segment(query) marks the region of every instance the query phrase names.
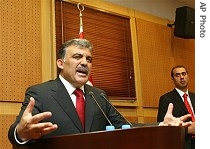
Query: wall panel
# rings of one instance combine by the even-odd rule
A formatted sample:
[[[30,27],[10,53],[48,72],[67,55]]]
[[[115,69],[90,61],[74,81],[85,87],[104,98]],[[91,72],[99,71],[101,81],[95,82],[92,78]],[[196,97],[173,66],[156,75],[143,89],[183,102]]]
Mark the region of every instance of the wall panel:
[[[14,122],[16,116],[15,115],[7,114],[0,114],[0,132],[1,136],[0,143],[0,149],[12,149],[12,146],[9,141],[7,136],[9,127],[10,126],[12,122]]]
[[[1,1],[0,10],[1,18],[0,31],[1,37],[0,48],[1,46],[0,57],[1,61],[0,70],[1,77],[0,82],[1,89],[0,96],[0,101],[12,101],[19,102],[23,100],[25,88],[35,83],[41,82],[41,63],[41,23],[40,19],[41,13],[40,4],[40,0],[5,0]]]
[[[157,108],[159,101],[159,97],[163,94],[173,89],[174,87],[173,83],[170,76],[170,72],[172,67],[179,64],[186,66],[188,68],[190,77],[189,90],[194,91],[195,86],[194,81],[195,83],[195,39],[188,39],[178,38],[173,36],[173,28],[168,27],[165,25],[158,24],[153,22],[146,21],[141,19],[137,19],[137,32],[139,49],[139,55],[141,79],[143,107],[153,107]]]
[[[171,48],[171,32],[170,28],[166,27],[166,26],[147,21],[141,19],[137,19],[137,29],[139,48],[140,72],[141,72],[142,84],[141,83],[142,89],[143,107],[157,107],[158,103],[158,95],[160,95],[164,92],[170,89],[172,86],[170,79],[169,71],[172,66],[174,65],[174,61],[173,54]]]

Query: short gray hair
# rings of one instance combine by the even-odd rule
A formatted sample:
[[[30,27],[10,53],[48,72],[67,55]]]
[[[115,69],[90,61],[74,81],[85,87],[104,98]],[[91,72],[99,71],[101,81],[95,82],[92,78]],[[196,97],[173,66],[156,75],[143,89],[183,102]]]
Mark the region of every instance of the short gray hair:
[[[72,39],[67,41],[63,44],[62,45],[60,49],[59,48],[58,59],[64,59],[66,52],[66,48],[70,46],[76,46],[82,49],[84,48],[88,48],[91,52],[93,48],[93,47],[89,40],[85,39],[75,38],[77,39]]]

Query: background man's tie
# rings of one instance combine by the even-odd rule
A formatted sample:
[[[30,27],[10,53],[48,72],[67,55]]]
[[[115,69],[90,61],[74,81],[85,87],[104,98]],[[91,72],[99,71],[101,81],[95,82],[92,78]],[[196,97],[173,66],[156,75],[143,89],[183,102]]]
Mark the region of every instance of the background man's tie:
[[[188,94],[187,96],[186,92],[183,96],[184,98],[184,102],[186,107],[188,111],[191,115],[191,118],[194,123],[195,119],[195,118],[190,105],[187,99]]]
[[[186,107],[188,111],[191,115],[191,118],[192,122],[195,122],[194,112],[193,114],[192,109],[187,99],[187,95],[188,96],[185,92],[183,96],[184,98],[184,102]],[[192,135],[193,138],[195,138],[195,135]]]
[[[76,96],[76,110],[77,112],[83,127],[84,129],[85,123],[85,101],[83,95],[83,91],[80,89],[76,89],[74,92],[74,93]]]

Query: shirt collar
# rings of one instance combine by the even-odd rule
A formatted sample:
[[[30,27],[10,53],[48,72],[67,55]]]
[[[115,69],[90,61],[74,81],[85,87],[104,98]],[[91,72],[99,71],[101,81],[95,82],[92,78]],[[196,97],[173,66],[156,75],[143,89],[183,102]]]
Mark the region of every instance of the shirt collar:
[[[177,88],[175,88],[177,92],[178,92],[181,97],[183,97],[184,93],[187,93],[185,94],[190,95],[188,93],[188,89],[186,92],[184,92]]]
[[[74,92],[76,88],[71,85],[71,83],[70,83],[60,75],[59,76],[59,77],[61,81],[64,85],[70,95],[74,93],[72,92]],[[84,86],[81,86],[80,88],[83,92],[84,94]]]

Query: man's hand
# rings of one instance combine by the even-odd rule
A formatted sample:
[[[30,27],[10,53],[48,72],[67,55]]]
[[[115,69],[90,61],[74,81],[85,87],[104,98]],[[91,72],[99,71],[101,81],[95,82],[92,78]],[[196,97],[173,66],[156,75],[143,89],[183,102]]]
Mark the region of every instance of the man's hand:
[[[172,126],[182,126],[186,127],[191,125],[192,123],[191,121],[187,122],[183,122],[186,120],[190,117],[192,116],[189,114],[187,114],[183,116],[177,118],[172,115],[173,108],[173,104],[171,102],[168,107],[167,113],[166,114],[164,118],[163,125]]]
[[[191,122],[193,123],[188,127],[188,134],[196,135],[195,134],[195,122]]]
[[[29,104],[28,104],[26,109],[24,112],[20,122],[17,126],[16,128],[17,130],[17,135],[20,140],[24,141],[32,139],[37,139],[41,137],[46,134],[50,133],[55,130],[56,130],[58,126],[55,124],[50,123],[52,122],[48,122],[38,123],[42,120],[51,117],[51,112],[46,112],[40,113],[36,115],[32,116],[32,111],[34,107],[35,103],[35,101],[33,97],[31,97],[30,100]]]

